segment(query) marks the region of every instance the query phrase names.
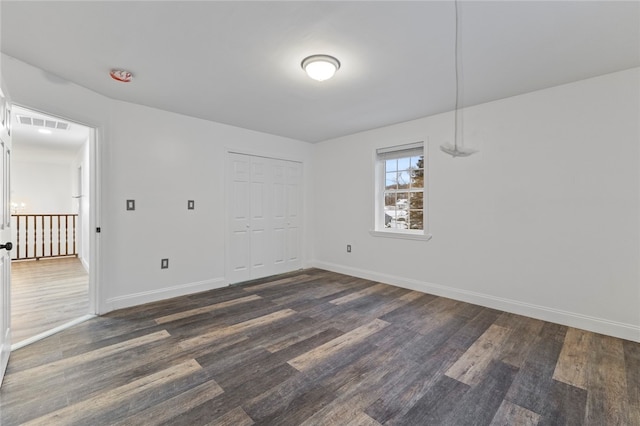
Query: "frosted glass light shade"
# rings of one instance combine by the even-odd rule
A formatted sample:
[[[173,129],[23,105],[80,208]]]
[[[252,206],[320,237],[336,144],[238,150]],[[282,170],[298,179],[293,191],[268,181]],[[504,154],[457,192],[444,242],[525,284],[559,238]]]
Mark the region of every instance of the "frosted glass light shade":
[[[323,81],[331,78],[340,67],[340,62],[334,57],[326,55],[313,55],[304,59],[301,64],[302,68],[304,69],[310,78],[319,81]]]

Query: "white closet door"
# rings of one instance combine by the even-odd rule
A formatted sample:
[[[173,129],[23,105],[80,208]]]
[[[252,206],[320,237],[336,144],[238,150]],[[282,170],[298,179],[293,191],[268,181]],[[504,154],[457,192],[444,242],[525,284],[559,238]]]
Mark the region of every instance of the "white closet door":
[[[229,221],[228,228],[229,240],[228,254],[229,264],[227,273],[229,282],[233,283],[251,279],[251,261],[250,252],[251,246],[250,242],[251,214],[250,204],[251,200],[251,157],[229,153],[228,182],[228,215]]]
[[[272,217],[272,242],[274,273],[282,273],[288,271],[287,260],[287,197],[286,172],[286,166],[288,162],[280,160],[274,160],[271,169],[273,178],[272,187],[272,209],[271,213]]]
[[[270,211],[269,200],[270,174],[269,172],[272,160],[259,157],[250,157],[252,166],[251,171],[250,228],[250,262],[252,271],[251,278],[255,278],[261,276],[267,276],[273,274],[272,262],[270,258],[270,247],[271,243],[270,228]]]
[[[227,276],[229,284],[291,271],[301,268],[300,244],[301,204],[300,186],[302,164],[294,162],[240,154],[230,153],[228,159],[228,216],[229,220],[228,239],[228,258]]]

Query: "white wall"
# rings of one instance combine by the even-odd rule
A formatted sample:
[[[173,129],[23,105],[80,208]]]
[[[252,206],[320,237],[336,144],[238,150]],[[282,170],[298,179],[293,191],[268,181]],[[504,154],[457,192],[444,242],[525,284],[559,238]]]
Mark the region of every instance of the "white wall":
[[[24,202],[24,208],[19,208],[18,213],[25,214],[69,214],[77,212],[72,199],[72,190],[71,161],[65,162],[31,161],[27,153],[23,153],[20,149],[18,144],[14,144],[12,152],[11,182],[12,186],[11,201],[21,206]]]
[[[464,114],[466,144],[481,149],[475,156],[454,159],[439,151],[439,144],[451,140],[453,120],[452,112],[320,143],[314,146],[314,228],[323,230],[316,239],[314,258],[317,266],[418,289],[437,294],[640,341],[639,226],[640,183],[639,166],[640,69],[634,69],[468,108]],[[428,242],[373,237],[368,232],[373,226],[374,151],[378,147],[428,140],[428,220],[433,239]],[[345,252],[346,243],[354,246],[351,255]]]
[[[111,156],[118,159],[112,168],[111,181],[104,187],[109,193],[109,233],[113,250],[107,264],[116,265],[110,278],[110,300],[113,306],[121,306],[124,297],[132,301],[144,300],[148,294],[164,289],[167,294],[198,291],[226,284],[225,275],[225,157],[227,149],[264,154],[308,163],[309,144],[122,102],[114,102],[111,118]],[[134,199],[136,211],[126,211],[126,199]],[[169,258],[169,270],[160,270],[161,258]],[[195,201],[195,210],[187,210],[187,202],[190,198]]]
[[[226,285],[225,277],[224,222],[224,159],[227,148],[248,153],[262,154],[304,162],[305,188],[310,186],[310,144],[109,99],[3,54],[2,71],[14,103],[96,127],[98,139],[100,188],[98,194],[97,221],[94,225],[103,228],[98,237],[99,255],[97,309],[99,313],[122,307]],[[136,210],[130,213],[125,210],[126,199],[136,199]],[[160,258],[170,258],[169,270],[160,270]],[[187,199],[195,199],[196,211],[186,211]],[[310,253],[309,237],[304,235],[305,253]],[[309,211],[305,200],[305,216]]]

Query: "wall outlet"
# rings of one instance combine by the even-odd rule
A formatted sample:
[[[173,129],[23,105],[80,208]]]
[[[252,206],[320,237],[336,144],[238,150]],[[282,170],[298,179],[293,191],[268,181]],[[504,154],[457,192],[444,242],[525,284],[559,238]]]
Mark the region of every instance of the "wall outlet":
[[[348,246],[347,244],[347,253],[351,253],[351,249],[352,250],[350,243]]]
[[[169,265],[169,259],[161,259],[161,269],[168,269]]]

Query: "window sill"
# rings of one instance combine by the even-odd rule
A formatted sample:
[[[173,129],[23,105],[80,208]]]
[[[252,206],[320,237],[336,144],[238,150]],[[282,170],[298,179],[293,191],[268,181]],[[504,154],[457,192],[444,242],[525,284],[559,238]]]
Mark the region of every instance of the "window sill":
[[[369,232],[372,236],[376,237],[395,238],[400,239],[415,240],[428,241],[432,238],[432,234],[421,234],[404,232],[392,231],[384,231],[370,230]]]

